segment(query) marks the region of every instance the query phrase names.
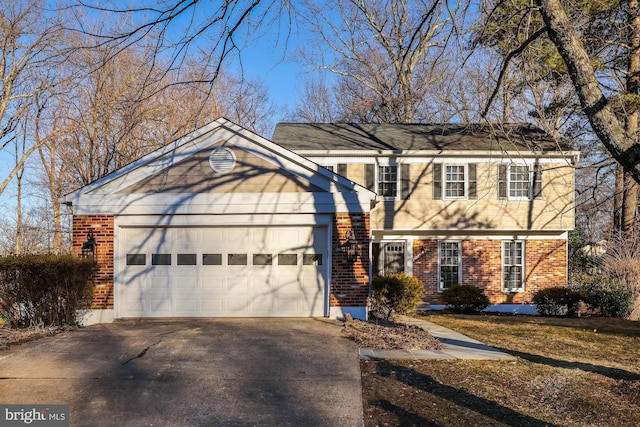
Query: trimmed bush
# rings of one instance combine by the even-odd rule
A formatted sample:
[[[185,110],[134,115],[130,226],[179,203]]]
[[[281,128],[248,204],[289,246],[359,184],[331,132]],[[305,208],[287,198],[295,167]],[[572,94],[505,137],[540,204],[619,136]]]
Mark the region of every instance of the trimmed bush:
[[[533,302],[536,306],[538,313],[542,316],[572,316],[576,314],[582,297],[581,293],[567,287],[549,287],[536,292],[533,298]]]
[[[374,276],[372,283],[372,315],[389,320],[393,313],[409,315],[414,313],[419,302],[421,302],[421,296],[423,292],[423,285],[416,277],[409,276],[404,273],[398,273],[385,276]]]
[[[471,314],[478,313],[488,307],[490,303],[488,297],[484,294],[483,290],[475,286],[469,285],[455,285],[441,292],[441,301],[451,310],[458,313],[464,313]]]
[[[631,307],[632,297],[632,293],[628,287],[619,280],[615,279],[603,274],[596,275],[584,275],[578,279],[581,281],[577,288],[582,294],[584,302],[589,310],[593,312],[598,312],[603,316],[625,318],[629,315]]]
[[[78,324],[77,311],[90,307],[93,294],[93,278],[99,265],[92,259],[86,259],[69,256],[43,255],[23,255],[0,257],[0,316],[13,327],[22,328],[37,326],[58,326]]]

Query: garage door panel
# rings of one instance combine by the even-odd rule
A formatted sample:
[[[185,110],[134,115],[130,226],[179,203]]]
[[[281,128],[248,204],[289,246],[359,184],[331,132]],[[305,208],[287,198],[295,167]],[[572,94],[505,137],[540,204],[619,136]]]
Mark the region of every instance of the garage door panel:
[[[224,300],[217,298],[201,297],[200,302],[201,312],[206,313],[212,313],[208,315],[212,317],[220,316],[220,313],[223,313],[224,304]]]
[[[178,228],[155,229],[151,228],[120,228],[119,239],[121,243],[118,256],[120,269],[116,291],[116,304],[119,317],[160,316],[219,317],[324,316],[324,295],[328,274],[326,250],[328,243],[327,227],[286,227]],[[143,265],[126,265],[126,255],[139,252],[145,256]],[[171,255],[155,258],[170,265],[152,265],[153,254],[167,254]],[[317,258],[325,262],[308,262]]]
[[[192,298],[188,299],[182,298],[176,298],[176,303],[175,308],[178,313],[185,313],[193,315],[198,313],[199,302],[197,298]]]

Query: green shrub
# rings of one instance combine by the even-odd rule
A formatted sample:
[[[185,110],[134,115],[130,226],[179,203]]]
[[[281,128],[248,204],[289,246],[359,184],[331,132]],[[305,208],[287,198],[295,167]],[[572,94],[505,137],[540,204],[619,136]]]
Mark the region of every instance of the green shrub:
[[[86,259],[68,256],[44,255],[0,256],[0,316],[13,327],[23,328],[33,326],[60,326],[78,323],[77,311],[89,307],[93,296],[93,279],[98,267],[94,259]]]
[[[417,278],[400,273],[383,276],[374,276],[372,283],[372,315],[389,320],[393,313],[409,315],[414,313],[419,302],[421,302],[421,296],[423,292],[423,285]]]
[[[565,287],[549,287],[536,292],[533,298],[533,302],[536,306],[538,313],[543,316],[571,316],[576,314],[582,297],[581,292]]]
[[[483,290],[475,286],[469,285],[455,285],[441,292],[441,301],[452,311],[460,313],[478,313],[488,307],[490,303],[488,297],[484,294]]]
[[[618,280],[603,274],[598,274],[594,275],[584,275],[579,278],[579,283],[576,288],[582,293],[584,303],[590,311],[598,311],[602,316],[624,318],[628,316],[631,308],[632,297],[632,293],[625,284]]]

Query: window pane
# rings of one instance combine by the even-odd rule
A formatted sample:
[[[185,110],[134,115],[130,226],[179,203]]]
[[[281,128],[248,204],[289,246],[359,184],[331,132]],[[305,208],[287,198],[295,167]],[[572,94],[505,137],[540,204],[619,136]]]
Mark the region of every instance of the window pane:
[[[523,289],[524,284],[523,279],[524,265],[523,249],[524,247],[523,242],[503,242],[503,286],[504,290],[512,291]]]
[[[322,256],[322,254],[304,254],[303,257],[303,265],[307,265],[318,266],[323,265]]]
[[[297,265],[297,254],[279,254],[278,257],[278,265],[285,265],[289,266],[293,265]]]
[[[152,265],[171,265],[171,254],[152,254]]]
[[[510,197],[518,197],[529,198],[529,170],[528,166],[521,166],[511,165],[509,177],[510,181],[509,185],[510,191]]]
[[[441,289],[446,289],[459,283],[459,279],[458,275],[459,273],[457,266],[441,266]]]
[[[228,265],[247,265],[247,254],[228,254]]]
[[[253,265],[272,265],[273,256],[270,254],[254,254],[253,257]]]
[[[378,170],[378,191],[381,196],[386,197],[396,197],[397,193],[397,166],[380,166]]]
[[[464,171],[465,169],[463,165],[456,166],[446,166],[445,171],[445,197],[457,198],[465,196],[465,180]]]
[[[196,265],[197,263],[197,258],[196,254],[178,254],[177,257],[177,264],[180,265]]]
[[[205,265],[222,265],[222,255],[220,254],[203,254],[202,259],[202,264]]]
[[[446,289],[456,284],[460,283],[460,242],[451,242],[441,241],[439,243],[440,289]]]
[[[142,266],[146,265],[146,255],[144,254],[127,254],[126,257],[126,264],[129,265],[142,265]]]

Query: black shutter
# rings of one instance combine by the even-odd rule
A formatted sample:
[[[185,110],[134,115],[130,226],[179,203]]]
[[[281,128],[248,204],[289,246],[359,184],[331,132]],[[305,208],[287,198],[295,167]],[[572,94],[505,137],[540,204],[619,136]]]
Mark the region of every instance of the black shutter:
[[[342,163],[338,163],[337,166],[337,173],[342,176],[345,177],[347,176],[347,164]]]
[[[377,276],[382,274],[380,271],[380,251],[381,247],[380,243],[374,243],[376,242],[372,243],[372,275]]]
[[[368,189],[372,191],[375,191],[375,165],[373,164],[365,164],[364,167],[364,181],[365,185],[364,186]]]
[[[507,199],[507,165],[503,164],[498,165],[498,199]]]
[[[477,164],[473,163],[468,165],[468,199],[477,199]]]
[[[400,165],[401,179],[401,199],[409,199],[411,191],[410,184],[410,164],[405,163]]]
[[[542,168],[539,164],[535,164],[533,171],[533,199],[542,199]]]
[[[433,164],[433,199],[442,199],[442,164]]]

